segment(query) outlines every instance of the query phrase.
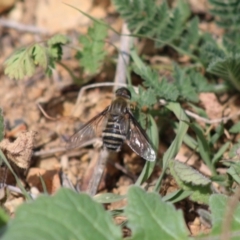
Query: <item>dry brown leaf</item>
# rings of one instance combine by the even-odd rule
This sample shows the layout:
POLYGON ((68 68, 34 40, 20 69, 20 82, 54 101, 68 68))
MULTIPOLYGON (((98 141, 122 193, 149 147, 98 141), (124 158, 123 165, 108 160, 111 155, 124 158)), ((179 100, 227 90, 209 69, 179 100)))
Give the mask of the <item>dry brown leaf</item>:
POLYGON ((61 184, 59 176, 59 169, 49 170, 42 169, 38 168, 30 168, 26 179, 28 183, 31 187, 35 187, 41 192, 43 191, 43 187, 41 182, 40 177, 41 176, 46 186, 47 192, 50 194, 52 194, 56 192, 61 186, 61 184))
POLYGON ((34 142, 34 140, 36 132, 32 131, 28 131, 30 132, 22 132, 14 142, 10 142, 8 139, 4 139, 4 140, 0 142, 0 148, 4 153, 7 159, 11 161, 15 164, 20 168, 27 169, 29 166, 33 150, 34 142))

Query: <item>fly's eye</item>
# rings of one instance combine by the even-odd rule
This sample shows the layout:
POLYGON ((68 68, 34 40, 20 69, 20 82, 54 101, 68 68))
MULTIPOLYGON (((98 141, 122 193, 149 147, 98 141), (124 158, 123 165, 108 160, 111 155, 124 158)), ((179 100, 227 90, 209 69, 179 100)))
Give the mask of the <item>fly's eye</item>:
POLYGON ((115 93, 117 97, 118 96, 123 97, 127 99, 131 99, 131 93, 127 88, 123 87, 118 89, 117 89, 115 93))

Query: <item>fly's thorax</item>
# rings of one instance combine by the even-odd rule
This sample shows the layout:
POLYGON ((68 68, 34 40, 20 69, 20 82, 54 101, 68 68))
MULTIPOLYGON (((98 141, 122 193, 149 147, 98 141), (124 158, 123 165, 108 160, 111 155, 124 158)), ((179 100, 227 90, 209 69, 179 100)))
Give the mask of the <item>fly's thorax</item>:
POLYGON ((130 106, 128 101, 125 99, 121 97, 117 97, 112 103, 109 110, 110 114, 117 115, 121 115, 126 114, 127 110, 130 106))

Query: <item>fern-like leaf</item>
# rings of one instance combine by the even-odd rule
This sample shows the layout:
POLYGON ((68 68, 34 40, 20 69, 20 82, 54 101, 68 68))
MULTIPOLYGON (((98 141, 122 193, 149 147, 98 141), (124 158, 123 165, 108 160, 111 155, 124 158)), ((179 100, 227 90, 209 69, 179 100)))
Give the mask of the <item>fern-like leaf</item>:
POLYGON ((185 71, 181 69, 176 65, 175 65, 173 77, 174 77, 175 87, 176 85, 178 89, 182 98, 188 101, 194 102, 198 102, 198 95, 196 89, 192 86, 191 79, 190 77, 186 75, 185 71))
POLYGON ((62 45, 68 43, 69 39, 62 35, 57 35, 53 37, 48 41, 48 46, 45 46, 39 43, 34 44, 24 48, 22 48, 14 52, 4 63, 5 67, 5 74, 11 78, 18 79, 22 79, 26 76, 31 77, 35 72, 37 66, 41 66, 44 70, 49 71, 49 66, 54 67, 53 62, 61 59, 62 51, 62 45))
POLYGON ((105 25, 95 21, 93 27, 89 28, 88 33, 86 36, 81 36, 79 40, 83 47, 82 51, 77 53, 77 57, 80 61, 80 65, 84 68, 85 71, 91 74, 95 74, 98 70, 102 63, 106 55, 106 51, 104 51, 105 39, 107 35, 107 28, 105 25))
POLYGON ((235 55, 237 56, 232 56, 221 58, 217 58, 213 60, 210 64, 207 69, 207 71, 220 77, 228 81, 239 91, 240 91, 240 55, 235 55))
POLYGON ((35 71, 35 66, 34 61, 32 57, 32 51, 33 47, 28 47, 30 48, 22 48, 16 51, 6 60, 4 64, 6 67, 4 73, 10 77, 11 78, 18 79, 22 79, 26 76, 30 76, 29 77, 33 75, 35 71))
POLYGON ((239 16, 240 8, 240 4, 239 0, 229 0, 225 1, 219 0, 209 0, 209 1, 212 5, 212 9, 210 10, 211 14, 215 16, 217 20, 216 22, 220 27, 225 28, 228 32, 230 31, 237 30, 239 33, 240 21, 240 14, 239 16))
POLYGON ((195 16, 188 24, 188 26, 183 34, 182 39, 181 37, 181 42, 179 46, 182 50, 193 52, 196 48, 198 45, 198 41, 199 43, 200 37, 198 31, 199 19, 196 17, 195 16))

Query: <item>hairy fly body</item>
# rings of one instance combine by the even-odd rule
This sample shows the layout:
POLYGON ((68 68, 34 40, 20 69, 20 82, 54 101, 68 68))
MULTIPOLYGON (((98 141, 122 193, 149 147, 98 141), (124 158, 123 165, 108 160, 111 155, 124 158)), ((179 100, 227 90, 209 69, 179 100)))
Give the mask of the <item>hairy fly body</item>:
POLYGON ((135 118, 130 110, 130 106, 128 101, 131 99, 131 94, 128 89, 123 87, 124 88, 119 88, 116 92, 116 97, 112 104, 88 122, 76 133, 71 137, 68 143, 67 148, 74 148, 79 147, 85 143, 85 142, 97 137, 102 137, 103 146, 109 150, 114 151, 119 151, 125 141, 129 145, 131 149, 146 160, 151 161, 155 161, 156 157, 155 151, 153 149, 145 132, 135 118))

